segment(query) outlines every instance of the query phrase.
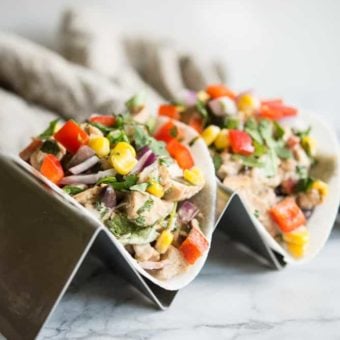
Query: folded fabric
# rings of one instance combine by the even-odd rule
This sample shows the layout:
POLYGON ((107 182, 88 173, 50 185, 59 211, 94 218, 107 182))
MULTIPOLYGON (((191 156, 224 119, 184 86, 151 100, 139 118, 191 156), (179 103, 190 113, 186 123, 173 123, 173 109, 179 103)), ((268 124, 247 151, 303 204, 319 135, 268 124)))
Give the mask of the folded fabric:
POLYGON ((48 123, 48 122, 57 117, 55 113, 29 103, 14 94, 0 88, 0 151, 16 154, 26 145, 32 135, 36 135, 43 131, 48 123))
POLYGON ((0 33, 0 84, 4 84, 8 88, 28 100, 52 110, 66 117, 74 117, 77 112, 77 118, 82 118, 93 112, 104 113, 119 112, 123 107, 123 103, 130 96, 106 78, 93 71, 70 63, 56 53, 16 35, 0 33))

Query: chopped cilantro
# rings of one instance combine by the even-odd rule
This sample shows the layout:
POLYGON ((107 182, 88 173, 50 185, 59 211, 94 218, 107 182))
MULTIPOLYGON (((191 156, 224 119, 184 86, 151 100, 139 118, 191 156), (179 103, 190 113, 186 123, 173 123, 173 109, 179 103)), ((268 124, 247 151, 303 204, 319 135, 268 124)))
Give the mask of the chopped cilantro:
POLYGON ((230 117, 226 118, 224 124, 225 128, 230 129, 239 129, 240 123, 239 119, 235 118, 228 118, 230 117))
POLYGON ((140 110, 144 107, 146 99, 146 93, 143 91, 142 91, 128 100, 129 101, 126 101, 125 105, 129 112, 134 113, 138 112, 140 110))
POLYGON ((233 155, 232 158, 235 159, 239 159, 242 163, 244 166, 251 167, 263 167, 264 165, 260 160, 253 156, 249 156, 233 155))
POLYGON ((112 176, 108 176, 101 179, 96 183, 98 184, 107 184, 111 185, 113 189, 120 191, 125 191, 129 189, 136 184, 138 179, 136 175, 126 175, 128 176, 124 176, 122 181, 119 181, 116 177, 112 176))
POLYGON ((307 167, 303 166, 296 166, 296 170, 297 174, 299 177, 300 178, 307 178, 308 176, 308 171, 307 167))
POLYGON ((106 137, 108 138, 111 144, 116 144, 119 142, 125 142, 129 143, 129 139, 125 132, 123 130, 117 129, 118 130, 114 130, 108 133, 106 137))
POLYGON ((288 159, 292 158, 292 153, 289 149, 285 147, 280 145, 276 145, 275 147, 275 151, 278 157, 282 159, 288 159))
POLYGON ((254 211, 254 215, 257 219, 258 218, 260 217, 260 213, 259 210, 255 209, 254 211))
POLYGON ((215 169, 216 173, 218 171, 222 164, 223 163, 222 160, 221 156, 219 154, 215 154, 213 157, 213 162, 215 169))
POLYGON ((48 128, 39 135, 39 137, 41 140, 45 140, 53 136, 56 131, 56 128, 59 121, 59 119, 52 120, 49 124, 48 128))
POLYGON ((205 103, 203 101, 199 100, 197 100, 196 104, 196 108, 198 112, 203 118, 206 121, 208 118, 208 112, 205 106, 205 103))
POLYGON ((130 187, 129 189, 132 191, 134 191, 145 192, 149 184, 147 183, 139 183, 141 184, 136 184, 130 187))
POLYGON ((78 187, 78 186, 67 185, 63 187, 63 191, 68 194, 72 196, 77 194, 85 190, 85 188, 78 187))
POLYGON ((60 152, 60 148, 57 143, 56 141, 52 140, 45 140, 41 147, 41 151, 45 153, 56 155, 60 152))
POLYGON ((305 137, 309 135, 311 131, 311 127, 309 127, 305 130, 301 130, 299 131, 295 130, 292 132, 296 133, 294 134, 301 138, 305 137))
POLYGON ((153 199, 152 198, 148 198, 144 203, 137 211, 138 214, 143 214, 145 212, 150 210, 154 203, 153 199))
POLYGON ((295 189, 295 192, 305 192, 311 189, 312 185, 314 181, 314 179, 310 177, 305 177, 307 178, 301 178, 297 183, 294 189, 295 189))
POLYGON ((284 128, 277 122, 275 121, 273 122, 275 131, 274 134, 276 139, 282 139, 282 138, 284 135, 285 131, 284 128))
POLYGON ((111 132, 113 128, 112 127, 108 127, 96 122, 89 122, 87 123, 95 127, 101 131, 102 133, 106 135, 107 134, 111 132))

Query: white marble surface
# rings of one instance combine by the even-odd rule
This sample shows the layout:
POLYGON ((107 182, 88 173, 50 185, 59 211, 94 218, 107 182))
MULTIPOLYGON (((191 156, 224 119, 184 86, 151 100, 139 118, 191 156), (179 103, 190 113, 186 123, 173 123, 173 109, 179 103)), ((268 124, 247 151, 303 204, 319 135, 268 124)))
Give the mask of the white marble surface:
POLYGON ((103 268, 94 266, 88 263, 83 267, 80 275, 62 300, 58 308, 41 333, 40 339, 91 339, 95 340, 120 339, 151 339, 155 340, 176 339, 276 339, 340 339, 340 272, 339 268, 340 250, 340 225, 334 229, 328 245, 317 258, 309 264, 284 269, 280 272, 269 270, 247 255, 241 252, 220 233, 215 234, 214 245, 207 263, 202 272, 192 284, 179 293, 168 311, 158 311, 133 288, 103 268))

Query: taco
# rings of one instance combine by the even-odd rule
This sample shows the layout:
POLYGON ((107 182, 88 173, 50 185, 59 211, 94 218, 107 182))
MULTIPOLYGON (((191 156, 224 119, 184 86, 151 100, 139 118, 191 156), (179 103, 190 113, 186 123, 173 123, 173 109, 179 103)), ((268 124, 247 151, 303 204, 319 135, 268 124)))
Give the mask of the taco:
POLYGON ((215 171, 221 185, 233 192, 237 192, 245 204, 256 226, 270 246, 284 256, 287 262, 310 258, 315 255, 325 242, 331 230, 339 203, 339 189, 338 144, 333 132, 322 122, 285 104, 281 99, 263 100, 251 92, 236 93, 223 85, 212 85, 197 93, 188 91, 175 103, 160 105, 158 112, 158 116, 166 116, 186 123, 198 131, 208 146, 215 166, 215 171))
POLYGON ((171 133, 166 140, 158 138, 169 124, 168 119, 160 118, 147 124, 138 123, 129 113, 113 116, 91 115, 86 122, 78 123, 72 120, 61 124, 55 119, 43 133, 33 139, 32 143, 19 155, 51 182, 60 187, 64 193, 71 196, 105 225, 115 239, 119 241, 123 249, 140 273, 166 289, 178 289, 190 282, 199 271, 207 256, 214 224, 214 213, 216 190, 213 165, 210 159, 208 150, 203 140, 199 139, 190 147, 189 142, 198 137, 197 132, 179 121, 172 125, 171 133))

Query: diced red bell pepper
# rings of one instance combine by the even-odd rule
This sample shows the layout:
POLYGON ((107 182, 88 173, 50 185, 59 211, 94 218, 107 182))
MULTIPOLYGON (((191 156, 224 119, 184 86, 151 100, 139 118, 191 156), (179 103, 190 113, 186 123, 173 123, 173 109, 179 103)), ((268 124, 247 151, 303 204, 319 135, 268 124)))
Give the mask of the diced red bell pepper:
POLYGON ((290 232, 306 223, 305 217, 302 211, 296 203, 294 198, 289 197, 284 199, 270 209, 270 214, 272 218, 277 224, 282 232, 290 232))
POLYGON ((183 169, 189 169, 193 167, 194 165, 194 161, 190 151, 189 148, 184 145, 177 140, 176 139, 172 139, 167 145, 167 149, 169 153, 177 162, 179 166, 183 169))
POLYGON ((263 105, 280 104, 283 104, 283 100, 279 98, 274 99, 262 100, 261 103, 263 105))
POLYGON ((19 155, 21 159, 25 160, 23 161, 28 161, 33 153, 43 144, 42 140, 34 138, 30 144, 24 149, 21 151, 19 155))
POLYGON ((181 128, 180 128, 170 120, 169 121, 159 128, 154 137, 158 140, 163 141, 167 143, 173 139, 176 138, 174 139, 180 140, 184 138, 184 133, 181 128))
POLYGON ((47 178, 51 181, 57 185, 64 176, 64 172, 61 164, 57 158, 57 157, 52 154, 47 154, 44 158, 40 168, 40 172, 47 178))
POLYGON ((77 124, 72 120, 68 120, 60 130, 55 133, 54 138, 66 148, 70 152, 73 154, 76 153, 79 148, 83 145, 87 144, 89 137, 85 131, 77 124))
POLYGON ((180 120, 180 114, 177 107, 175 105, 167 104, 163 104, 165 105, 160 105, 158 112, 158 115, 161 116, 165 116, 173 119, 180 120))
POLYGON ((287 106, 278 101, 268 101, 266 102, 262 102, 261 107, 260 107, 258 116, 261 118, 266 118, 272 120, 279 120, 286 117, 295 116, 297 115, 298 111, 297 109, 289 106, 287 106))
POLYGON ((243 131, 231 129, 230 131, 229 129, 229 140, 232 151, 234 153, 246 156, 251 155, 254 151, 255 149, 252 143, 252 139, 248 133, 243 131))
POLYGON ((89 119, 89 121, 94 123, 98 123, 104 126, 110 127, 114 125, 116 121, 115 117, 111 115, 92 115, 89 119))
POLYGON ((181 252, 186 261, 190 264, 194 264, 203 254, 207 250, 209 246, 209 242, 208 241, 202 232, 197 227, 193 227, 189 233, 187 237, 180 246, 179 249, 181 252))
POLYGON ((209 85, 205 90, 212 99, 213 99, 226 96, 234 100, 236 99, 236 93, 224 85, 222 84, 215 84, 213 85, 209 85))
POLYGON ((194 129, 200 134, 203 130, 204 126, 204 122, 202 118, 195 115, 189 119, 188 125, 192 127, 194 129))

